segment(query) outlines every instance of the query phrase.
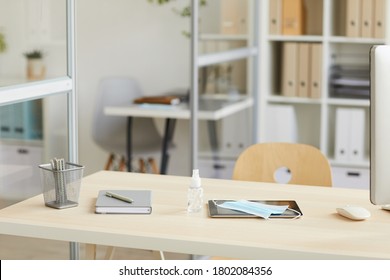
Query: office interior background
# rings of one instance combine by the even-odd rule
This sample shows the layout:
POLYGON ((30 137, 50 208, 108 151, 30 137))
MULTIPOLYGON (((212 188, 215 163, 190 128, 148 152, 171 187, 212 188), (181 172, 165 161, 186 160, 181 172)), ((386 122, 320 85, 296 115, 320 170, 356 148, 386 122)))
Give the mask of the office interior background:
MULTIPOLYGON (((369 167, 368 118, 369 103, 365 86, 368 63, 368 52, 371 45, 387 43, 389 27, 380 34, 365 34, 360 30, 357 34, 350 34, 344 16, 354 9, 347 1, 315 0, 297 1, 306 4, 306 29, 302 35, 286 35, 271 29, 270 23, 272 5, 282 1, 264 1, 258 18, 259 36, 253 37, 252 1, 215 0, 200 8, 201 18, 199 24, 200 32, 214 35, 200 40, 218 41, 220 45, 209 46, 209 50, 221 51, 230 46, 241 46, 253 43, 253 38, 259 39, 259 71, 257 77, 251 77, 251 62, 221 68, 220 72, 231 70, 230 83, 220 87, 228 94, 237 92, 258 98, 259 119, 252 121, 259 126, 259 138, 263 141, 303 142, 317 147, 322 150, 332 163, 335 186, 368 188, 369 167), (282 85, 284 67, 288 62, 282 59, 283 53, 288 51, 288 43, 296 43, 295 48, 305 44, 322 46, 319 81, 321 91, 318 96, 287 96, 282 85), (346 66, 347 70, 362 76, 362 86, 343 96, 343 90, 349 85, 342 85, 338 92, 328 78, 338 66, 346 66), (352 146, 347 138, 339 139, 339 131, 345 131, 345 127, 358 127, 350 132, 358 150, 356 157, 347 158, 338 153, 339 145, 352 146), (251 79, 259 79, 259 92, 250 92, 251 79), (343 114, 359 123, 343 123, 336 117, 343 114), (229 30, 234 21, 245 27, 229 30)), ((178 89, 186 91, 190 86, 190 39, 182 33, 190 30, 190 19, 174 12, 188 6, 189 2, 180 0, 161 5, 144 0, 116 0, 112 1, 96 0, 76 1, 76 72, 78 107, 79 162, 85 166, 85 176, 103 168, 108 154, 94 143, 91 135, 93 112, 99 82, 103 77, 118 76, 127 76, 137 79, 145 95, 158 95, 178 89)), ((22 53, 38 48, 44 52, 45 78, 54 78, 66 74, 66 38, 65 1, 57 0, 2 0, 0 12, 0 31, 7 45, 6 50, 0 53, 0 76, 2 85, 14 84, 26 80, 26 61, 22 53)), ((1 164, 9 162, 10 150, 30 150, 34 156, 19 158, 23 162, 27 161, 33 167, 31 175, 37 183, 33 188, 27 189, 24 183, 20 190, 15 188, 4 177, 1 182, 1 195, 12 201, 36 194, 40 189, 37 164, 48 162, 52 157, 64 157, 67 153, 66 95, 54 95, 43 98, 42 103, 37 105, 42 113, 42 135, 25 140, 2 135, 0 149, 1 164)), ((252 130, 251 109, 236 117, 231 118, 219 125, 223 145, 230 141, 226 137, 238 137, 224 154, 222 149, 220 164, 226 168, 224 173, 213 169, 213 161, 211 153, 201 149, 199 166, 201 175, 208 177, 213 176, 228 177, 237 156, 253 139, 252 130)), ((190 176, 189 121, 182 120, 177 123, 174 139, 176 146, 171 153, 168 174, 190 176)), ((385 1, 364 1, 370 9, 373 22, 380 9, 387 15, 390 8, 378 9, 380 2, 384 5, 385 1)), ((200 145, 208 149, 207 130, 202 122, 200 128, 200 145)), ((155 119, 162 134, 164 120, 155 119)), ((208 91, 215 90, 216 85, 209 85, 208 91)), ((368 10, 359 5, 359 11, 368 10)))

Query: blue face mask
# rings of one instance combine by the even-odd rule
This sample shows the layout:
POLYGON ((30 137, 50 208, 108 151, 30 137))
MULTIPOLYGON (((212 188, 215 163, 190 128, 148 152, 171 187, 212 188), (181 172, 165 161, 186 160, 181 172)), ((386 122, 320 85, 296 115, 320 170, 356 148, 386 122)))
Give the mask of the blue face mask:
POLYGON ((245 200, 240 200, 236 201, 227 201, 221 204, 219 204, 216 206, 228 209, 237 210, 246 213, 261 217, 265 219, 269 218, 271 214, 281 214, 285 212, 288 207, 288 205, 282 206, 271 205, 265 204, 258 202, 253 202, 245 200))

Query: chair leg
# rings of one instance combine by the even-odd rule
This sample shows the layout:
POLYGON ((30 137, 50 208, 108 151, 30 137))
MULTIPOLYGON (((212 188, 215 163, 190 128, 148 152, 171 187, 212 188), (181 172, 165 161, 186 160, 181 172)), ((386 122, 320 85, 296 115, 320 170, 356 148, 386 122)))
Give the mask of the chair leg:
POLYGON ((111 167, 113 163, 115 156, 114 154, 110 154, 106 164, 105 166, 105 170, 110 170, 111 167))
POLYGON ((96 260, 96 253, 97 245, 95 244, 85 244, 86 248, 85 246, 85 259, 90 260, 96 260))
POLYGON ((120 161, 119 168, 120 171, 126 171, 126 163, 125 158, 126 157, 122 156, 120 161))
POLYGON ((109 246, 106 251, 105 258, 103 259, 108 260, 112 260, 113 258, 114 253, 115 251, 115 247, 111 246, 109 246))
POLYGON ((159 172, 156 162, 154 158, 150 158, 149 157, 148 162, 151 167, 153 173, 155 174, 159 174, 159 172))
POLYGON ((164 252, 162 251, 153 251, 152 254, 155 260, 156 259, 161 260, 165 260, 164 252))
POLYGON ((146 169, 144 160, 141 158, 139 160, 139 168, 141 173, 146 173, 146 169))

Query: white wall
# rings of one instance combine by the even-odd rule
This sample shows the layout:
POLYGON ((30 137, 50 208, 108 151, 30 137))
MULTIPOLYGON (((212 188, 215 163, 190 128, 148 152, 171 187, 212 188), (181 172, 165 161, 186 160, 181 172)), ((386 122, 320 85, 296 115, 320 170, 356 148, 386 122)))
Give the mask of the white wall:
MULTIPOLYGON (((157 94, 175 88, 188 88, 190 78, 189 63, 190 41, 180 33, 184 30, 189 30, 189 19, 180 17, 173 12, 171 8, 186 5, 189 1, 175 1, 170 4, 161 6, 149 3, 148 0, 84 0, 76 2, 77 54, 77 88, 79 99, 79 161, 86 166, 87 174, 103 169, 107 153, 94 144, 91 135, 91 127, 93 107, 99 79, 106 76, 119 75, 131 76, 138 80, 146 94, 157 94)), ((176 127, 175 142, 184 144, 178 146, 171 158, 169 174, 188 175, 189 171, 188 122, 179 120, 176 127)), ((160 119, 159 124, 163 123, 160 119)))

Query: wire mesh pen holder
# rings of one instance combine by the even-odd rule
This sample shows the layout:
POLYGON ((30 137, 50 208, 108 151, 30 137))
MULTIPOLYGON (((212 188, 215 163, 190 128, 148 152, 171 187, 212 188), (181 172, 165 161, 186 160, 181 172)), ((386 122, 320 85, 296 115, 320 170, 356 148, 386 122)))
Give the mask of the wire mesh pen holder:
POLYGON ((74 207, 78 206, 79 195, 81 182, 83 175, 84 166, 76 164, 70 163, 66 163, 63 170, 54 170, 51 164, 45 164, 39 165, 41 172, 41 182, 43 187, 43 191, 44 201, 46 206, 58 209, 62 209, 67 208, 74 207))

